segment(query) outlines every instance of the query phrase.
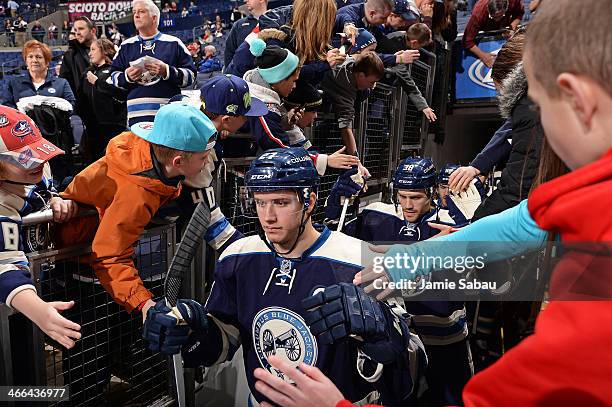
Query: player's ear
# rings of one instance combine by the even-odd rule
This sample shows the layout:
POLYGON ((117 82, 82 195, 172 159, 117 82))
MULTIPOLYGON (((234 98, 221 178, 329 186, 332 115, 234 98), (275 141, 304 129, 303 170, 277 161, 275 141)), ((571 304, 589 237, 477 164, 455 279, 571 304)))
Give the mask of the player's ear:
POLYGON ((562 99, 569 103, 572 109, 582 125, 587 129, 591 127, 591 122, 594 114, 597 109, 597 91, 595 88, 597 85, 588 79, 569 73, 562 73, 557 78, 557 84, 561 91, 561 95, 562 99))
POLYGON ((311 215, 314 210, 315 206, 316 206, 317 196, 315 192, 311 192, 309 198, 309 207, 306 214, 311 215))

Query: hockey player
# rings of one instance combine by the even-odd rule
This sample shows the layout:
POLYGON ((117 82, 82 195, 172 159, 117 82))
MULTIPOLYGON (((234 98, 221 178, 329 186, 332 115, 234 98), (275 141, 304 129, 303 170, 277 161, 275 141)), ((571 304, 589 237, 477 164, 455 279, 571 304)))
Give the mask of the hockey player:
MULTIPOLYGON (((400 163, 393 179, 393 204, 388 204, 380 202, 372 204, 365 208, 361 214, 344 226, 345 233, 369 242, 419 241, 427 239, 439 233, 440 228, 430 223, 437 220, 437 212, 433 202, 434 190, 436 183, 436 170, 430 158, 407 158, 400 163)), ((353 169, 341 175, 331 192, 326 204, 325 213, 328 220, 332 223, 340 217, 341 205, 341 196, 348 197, 359 192, 359 188, 352 179, 357 170, 353 169)))
POLYGON ((211 365, 229 360, 242 344, 247 378, 252 394, 250 401, 254 404, 266 400, 257 390, 253 373, 256 367, 262 367, 284 379, 289 380, 269 364, 268 357, 275 354, 296 367, 301 363, 319 367, 341 390, 347 398, 355 401, 371 399, 374 389, 379 392, 381 401, 388 405, 402 405, 412 391, 423 355, 420 341, 408 332, 406 321, 396 314, 399 308, 371 300, 359 288, 347 283, 362 262, 358 247, 363 242, 325 228, 320 233, 313 227, 311 216, 315 206, 319 179, 312 161, 303 147, 269 150, 253 162, 245 177, 247 190, 244 199, 245 210, 257 215, 261 227, 259 235, 247 237, 235 242, 224 251, 217 265, 214 284, 206 305, 202 306, 192 300, 179 300, 176 310, 188 325, 177 325, 178 319, 167 314, 171 311, 162 301, 150 310, 143 334, 152 350, 171 354, 181 352, 186 366, 211 365), (348 304, 358 304, 356 309, 348 304))
MULTIPOLYGON (((393 204, 379 202, 368 205, 355 219, 346 224, 345 233, 369 242, 413 242, 425 240, 439 233, 441 229, 430 222, 438 220, 437 211, 433 201, 436 182, 436 170, 430 158, 408 158, 400 162, 393 179, 393 204)), ((412 316, 416 330, 425 344, 429 362, 426 374, 429 389, 430 405, 460 405, 462 388, 473 374, 471 358, 467 337, 466 311, 463 302, 453 302, 442 299, 438 301, 419 301, 416 295, 415 301, 407 302, 406 309, 412 316)), ((337 219, 340 214, 340 196, 350 197, 351 185, 350 171, 341 176, 331 192, 326 205, 326 218, 337 219)))

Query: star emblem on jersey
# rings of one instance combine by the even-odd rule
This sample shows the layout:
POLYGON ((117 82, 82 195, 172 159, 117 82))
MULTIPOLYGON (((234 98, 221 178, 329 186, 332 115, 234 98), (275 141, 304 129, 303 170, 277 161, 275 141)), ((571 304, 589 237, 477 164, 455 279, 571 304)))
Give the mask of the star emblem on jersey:
POLYGON ((8 120, 8 119, 5 114, 0 114, 0 128, 8 126, 10 124, 8 120))
POLYGON ((32 134, 33 132, 32 128, 29 122, 25 120, 19 120, 11 130, 11 134, 16 137, 23 141, 27 136, 32 134))
POLYGON ((318 346, 316 341, 302 317, 298 314, 288 309, 279 307, 269 307, 258 312, 253 321, 252 330, 253 342, 257 357, 262 367, 287 382, 293 383, 293 381, 270 365, 267 359, 270 355, 275 355, 283 359, 292 366, 296 367, 303 363, 313 366, 316 364, 318 353, 318 346))

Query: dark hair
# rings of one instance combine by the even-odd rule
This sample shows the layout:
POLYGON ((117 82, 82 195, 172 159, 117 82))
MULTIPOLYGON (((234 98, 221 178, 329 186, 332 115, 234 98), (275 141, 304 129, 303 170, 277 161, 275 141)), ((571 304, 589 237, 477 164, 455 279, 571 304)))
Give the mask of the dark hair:
POLYGON ((93 22, 86 16, 79 16, 74 20, 73 25, 78 21, 84 21, 89 29, 91 30, 95 28, 95 26, 93 22))
POLYGON ((101 48, 102 52, 105 57, 105 62, 110 64, 112 61, 116 53, 115 44, 109 40, 105 38, 101 38, 96 40, 91 43, 95 43, 101 48))
POLYGON ((376 53, 370 51, 360 54, 355 57, 355 63, 353 69, 354 74, 361 72, 366 76, 370 76, 374 75, 378 78, 382 78, 384 74, 384 65, 382 61, 376 53))
POLYGON ((444 30, 448 28, 452 23, 452 16, 454 12, 455 5, 453 0, 445 0, 441 3, 437 1, 434 4, 434 13, 432 19, 432 31, 436 33, 440 33, 444 30))
POLYGON ((488 3, 488 11, 489 15, 493 16, 498 13, 502 12, 506 13, 508 9, 509 4, 509 0, 489 0, 488 3))
POLYGON ((522 61, 525 41, 525 32, 519 32, 509 39, 502 47, 499 51, 495 59, 492 69, 491 77, 493 81, 501 84, 511 71, 515 68, 518 63, 522 61))

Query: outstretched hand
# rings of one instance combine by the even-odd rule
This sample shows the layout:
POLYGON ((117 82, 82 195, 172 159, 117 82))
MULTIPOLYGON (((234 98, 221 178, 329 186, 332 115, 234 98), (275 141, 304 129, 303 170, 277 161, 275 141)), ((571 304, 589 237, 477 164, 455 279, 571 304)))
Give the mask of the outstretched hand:
MULTIPOLYGON (((344 398, 342 394, 332 381, 321 372, 318 368, 302 363, 297 368, 292 366, 274 354, 268 357, 269 363, 279 372, 291 379, 296 384, 293 385, 266 370, 259 368, 255 369, 254 375, 257 380, 255 384, 256 390, 277 405, 288 407, 334 407, 344 398)), ((274 407, 271 403, 263 401, 261 407, 274 407)))

